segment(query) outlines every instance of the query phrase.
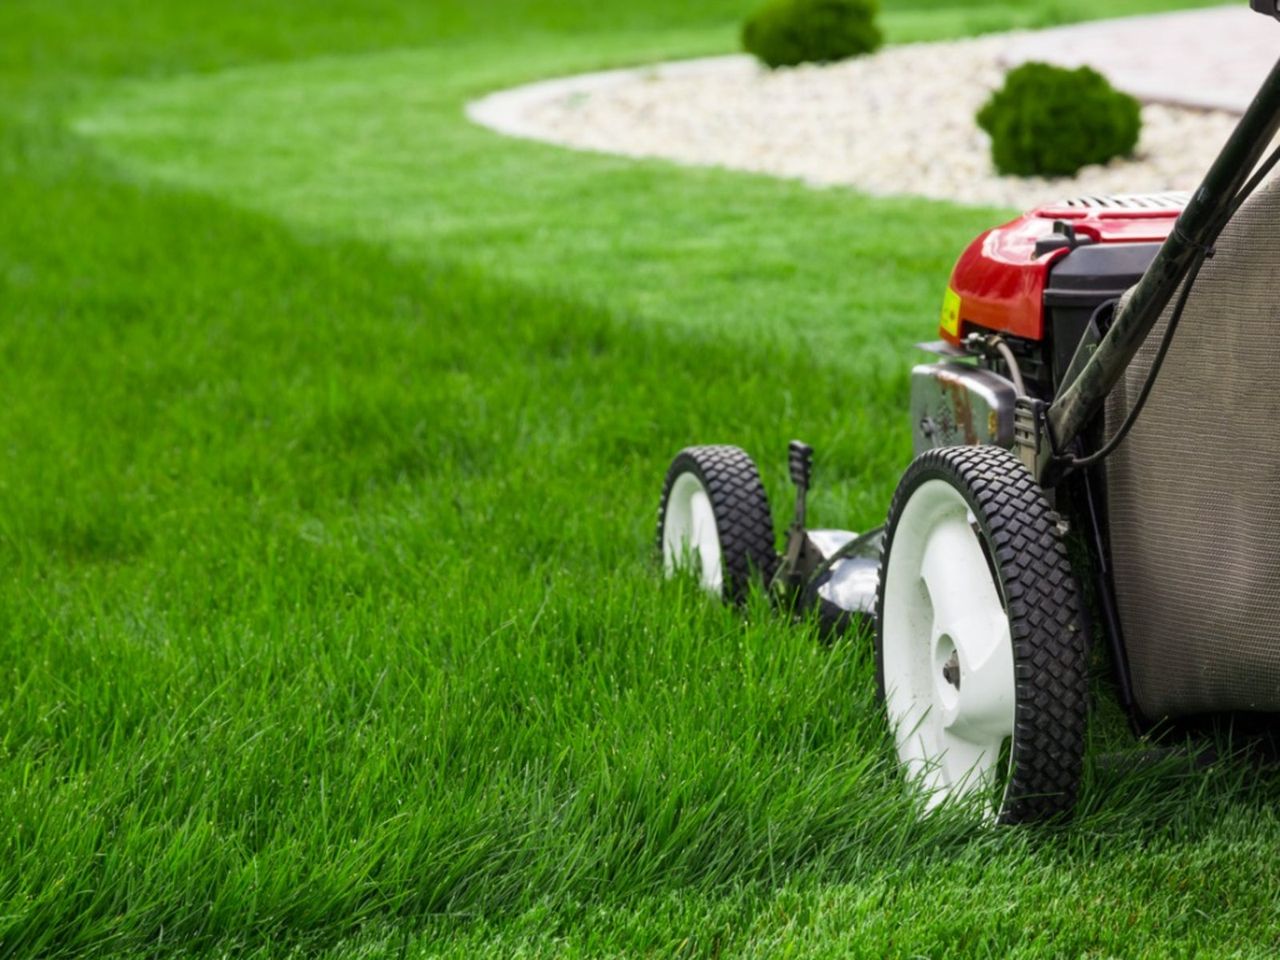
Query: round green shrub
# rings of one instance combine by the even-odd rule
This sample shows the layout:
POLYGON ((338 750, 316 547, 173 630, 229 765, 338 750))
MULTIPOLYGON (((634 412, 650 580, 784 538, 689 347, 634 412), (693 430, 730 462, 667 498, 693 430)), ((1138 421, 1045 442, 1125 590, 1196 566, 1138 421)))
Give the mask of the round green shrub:
POLYGON ((1004 86, 993 94, 977 115, 978 125, 990 135, 994 163, 999 173, 1023 176, 1071 176, 1087 165, 1104 163, 1116 157, 1131 155, 1138 141, 1141 125, 1140 105, 1135 98, 1114 89, 1104 76, 1086 66, 1073 70, 1042 63, 1027 63, 1007 73, 1004 86))
POLYGON ((808 63, 828 63, 875 51, 883 41, 883 36, 875 21, 879 0, 771 0, 747 20, 742 30, 742 41, 745 49, 771 68, 808 63))

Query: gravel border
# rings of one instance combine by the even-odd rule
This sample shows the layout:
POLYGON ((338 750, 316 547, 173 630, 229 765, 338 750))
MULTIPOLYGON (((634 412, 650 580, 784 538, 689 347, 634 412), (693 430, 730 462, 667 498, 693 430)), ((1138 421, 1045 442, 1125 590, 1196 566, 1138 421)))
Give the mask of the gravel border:
POLYGON ((501 133, 591 151, 767 174, 821 186, 850 186, 875 195, 909 194, 962 203, 1022 208, 1074 196, 1193 189, 1238 120, 1231 112, 1150 103, 1143 108, 1144 132, 1135 157, 1087 168, 1074 178, 1054 179, 1001 177, 991 166, 988 138, 974 123, 974 114, 1003 77, 1012 50, 1031 39, 1043 46, 1044 35, 1022 32, 955 41, 890 47, 876 54, 836 64, 767 71, 745 56, 719 57, 556 79, 496 93, 467 105, 471 120, 501 133))

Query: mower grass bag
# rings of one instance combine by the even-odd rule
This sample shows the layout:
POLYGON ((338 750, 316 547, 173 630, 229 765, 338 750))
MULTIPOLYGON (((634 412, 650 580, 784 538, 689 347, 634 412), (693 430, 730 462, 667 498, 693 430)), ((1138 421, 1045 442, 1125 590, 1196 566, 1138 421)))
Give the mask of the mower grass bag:
MULTIPOLYGON (((1280 712, 1280 397, 1272 383, 1280 369, 1280 299, 1268 255, 1280 233, 1280 182, 1272 180, 1242 207, 1218 239, 1213 257, 1204 263, 1148 402, 1131 433, 1106 463, 1114 584, 1137 705, 1151 721, 1230 711, 1280 712)), ((1108 435, 1124 420, 1145 380, 1173 308, 1165 312, 1109 398, 1106 413, 1108 435)))

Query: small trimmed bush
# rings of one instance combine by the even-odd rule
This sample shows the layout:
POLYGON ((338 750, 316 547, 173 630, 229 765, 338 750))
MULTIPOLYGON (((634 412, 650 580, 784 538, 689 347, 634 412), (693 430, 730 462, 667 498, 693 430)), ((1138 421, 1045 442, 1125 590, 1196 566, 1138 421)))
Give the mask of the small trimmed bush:
POLYGON ((991 136, 993 162, 1000 173, 1024 176, 1072 176, 1085 166, 1132 154, 1141 130, 1140 105, 1135 98, 1114 89, 1104 76, 1089 68, 1067 69, 1042 63, 1027 63, 1007 73, 1004 85, 979 111, 976 122, 991 136))
POLYGON ((745 49, 771 68, 808 63, 828 63, 871 52, 882 44, 883 36, 875 21, 878 10, 878 0, 771 0, 745 22, 741 39, 745 49))

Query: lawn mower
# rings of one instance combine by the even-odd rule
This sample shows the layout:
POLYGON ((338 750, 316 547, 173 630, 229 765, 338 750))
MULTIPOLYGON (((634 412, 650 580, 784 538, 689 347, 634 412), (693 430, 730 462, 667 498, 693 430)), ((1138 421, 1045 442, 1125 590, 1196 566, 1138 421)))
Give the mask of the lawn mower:
MULTIPOLYGON (((1280 128, 1280 66, 1277 62, 1202 183, 1192 194, 1087 197, 1046 206, 979 236, 960 257, 943 300, 939 341, 921 345, 937 358, 912 370, 909 415, 916 457, 900 479, 883 527, 868 533, 808 529, 805 515, 814 451, 793 441, 788 466, 797 492, 794 518, 779 555, 768 501, 755 463, 736 446, 700 446, 683 449, 668 469, 659 506, 658 547, 667 573, 687 570, 713 594, 738 602, 758 576, 787 610, 811 611, 833 632, 867 620, 874 640, 877 683, 902 769, 929 806, 968 797, 1001 823, 1033 822, 1070 814, 1084 764, 1092 643, 1100 639, 1121 705, 1140 734, 1222 718, 1248 718, 1264 728, 1280 720, 1280 408, 1268 384, 1280 366, 1280 299, 1265 256, 1280 235, 1280 178, 1269 180, 1280 151, 1267 152, 1280 128)), ((1253 9, 1280 19, 1276 0, 1252 0, 1253 9)))

